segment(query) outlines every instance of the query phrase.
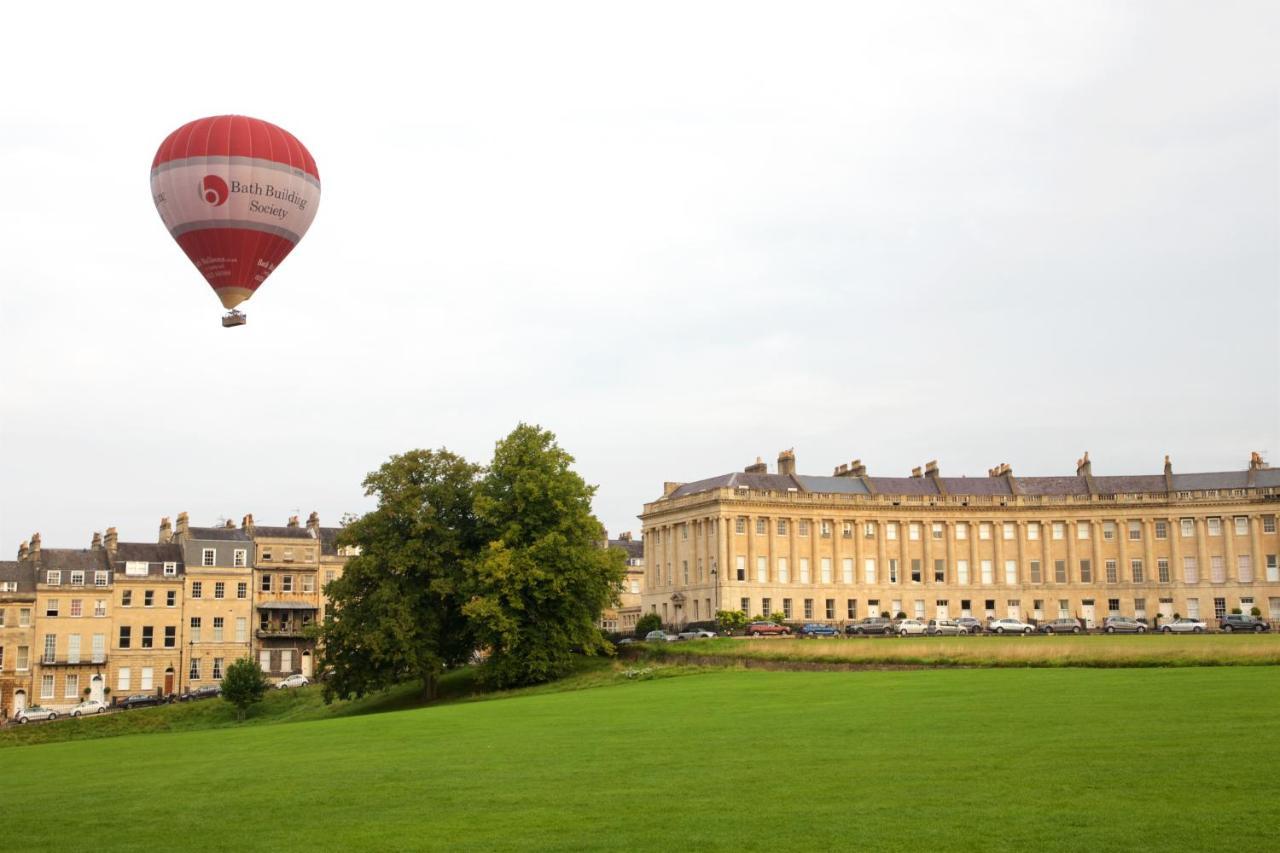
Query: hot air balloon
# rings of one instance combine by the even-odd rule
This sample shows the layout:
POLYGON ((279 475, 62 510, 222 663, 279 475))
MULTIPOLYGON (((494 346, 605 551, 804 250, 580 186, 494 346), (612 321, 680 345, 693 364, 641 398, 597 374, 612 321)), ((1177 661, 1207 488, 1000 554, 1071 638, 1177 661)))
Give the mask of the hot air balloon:
POLYGON ((160 144, 151 169, 151 193, 163 223, 230 312, 222 320, 224 327, 243 325, 246 317, 235 307, 251 297, 304 236, 315 215, 320 196, 320 181, 315 161, 305 147, 290 133, 265 121, 240 115, 223 115, 195 120, 175 130, 160 144))

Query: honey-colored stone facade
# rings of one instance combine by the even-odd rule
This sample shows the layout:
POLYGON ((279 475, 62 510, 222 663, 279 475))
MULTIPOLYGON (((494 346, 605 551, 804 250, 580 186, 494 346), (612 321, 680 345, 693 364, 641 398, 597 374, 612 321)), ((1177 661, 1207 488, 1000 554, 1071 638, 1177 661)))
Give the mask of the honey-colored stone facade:
POLYGON ((783 610, 788 620, 841 624, 870 615, 936 618, 1012 616, 1035 620, 1073 616, 1096 628, 1109 615, 1137 616, 1153 623, 1181 615, 1213 620, 1235 609, 1280 621, 1280 533, 1280 469, 1267 468, 1255 454, 1247 471, 1175 476, 1167 462, 1164 476, 1094 477, 1086 454, 1073 478, 1014 478, 1007 465, 992 470, 987 478, 940 478, 935 465, 908 478, 869 478, 859 464, 840 467, 832 477, 797 477, 789 450, 780 457, 778 474, 768 474, 760 462, 741 473, 692 484, 667 483, 666 496, 644 507, 645 583, 642 607, 672 626, 710 619, 720 610, 744 610, 749 617, 783 610))

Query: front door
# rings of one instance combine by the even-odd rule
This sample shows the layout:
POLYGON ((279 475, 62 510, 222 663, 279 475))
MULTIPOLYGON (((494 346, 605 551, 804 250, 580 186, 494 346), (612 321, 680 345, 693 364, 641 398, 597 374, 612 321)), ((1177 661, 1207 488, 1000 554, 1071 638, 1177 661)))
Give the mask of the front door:
POLYGON ((1020 605, 1015 603, 1011 603, 1007 605, 1008 616, 1011 618, 1020 620, 1020 605))
POLYGON ((940 620, 949 620, 949 606, 945 604, 938 604, 936 607, 936 614, 935 619, 940 620))
POLYGON ((1095 607, 1092 602, 1082 603, 1081 614, 1085 629, 1091 629, 1095 627, 1095 607))
POLYGON ((27 705, 27 701, 25 691, 21 690, 17 690, 14 695, 14 716, 24 711, 27 705))
POLYGON ((164 695, 168 696, 174 694, 174 670, 171 668, 167 668, 164 674, 164 695))
POLYGON ((310 680, 313 674, 312 656, 310 650, 304 650, 302 653, 302 675, 310 680))
POLYGON ((90 699, 99 702, 104 702, 104 678, 100 675, 96 675, 91 679, 90 688, 90 699))

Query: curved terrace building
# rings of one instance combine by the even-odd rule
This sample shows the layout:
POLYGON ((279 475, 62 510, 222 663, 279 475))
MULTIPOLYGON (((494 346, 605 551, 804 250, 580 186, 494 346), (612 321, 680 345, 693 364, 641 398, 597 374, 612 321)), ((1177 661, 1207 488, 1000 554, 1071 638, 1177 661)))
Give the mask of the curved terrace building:
POLYGON ((788 620, 839 623, 883 613, 926 619, 966 616, 1041 619, 1074 616, 1093 627, 1110 614, 1165 621, 1177 614, 1211 620, 1236 608, 1280 621, 1280 542, 1276 517, 1280 507, 1280 474, 1254 453, 1245 471, 1175 474, 1167 457, 1161 475, 1095 476, 1086 452, 1072 476, 1017 478, 1005 463, 978 477, 943 477, 935 461, 905 477, 873 477, 857 459, 828 476, 797 475, 794 452, 783 451, 774 474, 759 460, 742 471, 689 483, 665 483, 664 497, 646 504, 642 513, 645 575, 642 611, 658 613, 669 626, 713 618, 717 610, 744 610, 749 617, 782 611, 788 620))

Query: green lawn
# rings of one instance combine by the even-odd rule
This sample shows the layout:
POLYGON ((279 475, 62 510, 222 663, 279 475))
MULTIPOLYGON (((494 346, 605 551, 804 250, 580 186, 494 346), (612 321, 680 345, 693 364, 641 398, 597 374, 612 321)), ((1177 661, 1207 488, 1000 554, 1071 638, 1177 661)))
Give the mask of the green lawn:
POLYGON ((714 658, 724 660, 749 659, 863 665, 1022 667, 1143 667, 1280 665, 1280 634, 1238 636, 1207 634, 1194 635, 974 636, 950 637, 872 637, 808 640, 794 637, 714 639, 637 647, 636 652, 661 657, 714 658))
POLYGON ((3 836, 6 849, 397 850, 583 849, 638 850, 947 850, 1276 849, 1280 822, 1280 678, 1272 667, 1169 669, 1010 669, 879 672, 700 672, 588 690, 552 692, 294 724, 160 734, 19 747, 0 752, 5 783, 3 836))

